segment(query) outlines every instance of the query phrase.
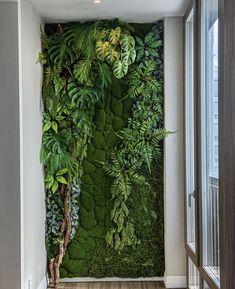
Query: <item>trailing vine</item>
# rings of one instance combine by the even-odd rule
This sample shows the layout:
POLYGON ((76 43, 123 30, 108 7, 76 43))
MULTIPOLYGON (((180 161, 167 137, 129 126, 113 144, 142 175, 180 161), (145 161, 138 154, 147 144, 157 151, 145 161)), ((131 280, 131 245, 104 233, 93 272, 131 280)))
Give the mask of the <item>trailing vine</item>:
POLYGON ((79 211, 78 200, 81 190, 81 178, 83 174, 83 162, 87 155, 88 145, 93 137, 94 127, 93 121, 96 103, 104 99, 114 77, 120 80, 129 87, 125 97, 133 99, 132 117, 128 120, 128 126, 117 134, 120 141, 112 153, 111 159, 103 165, 107 174, 113 178, 112 193, 114 204, 111 214, 112 226, 108 231, 106 237, 106 243, 119 252, 129 245, 134 247, 139 243, 133 223, 129 218, 128 201, 134 192, 135 185, 144 187, 149 185, 147 179, 142 171, 151 171, 152 163, 156 161, 160 155, 161 140, 168 134, 162 125, 162 78, 155 75, 156 65, 155 59, 162 44, 152 32, 143 39, 132 36, 133 29, 128 25, 115 21, 98 21, 93 23, 81 24, 76 23, 63 26, 58 25, 56 33, 50 34, 42 33, 42 51, 39 55, 38 60, 44 67, 43 98, 44 103, 42 144, 40 157, 44 167, 44 175, 46 195, 46 242, 48 253, 50 273, 54 286, 58 287, 61 264, 69 243, 74 238, 79 222, 79 211))
POLYGON ((105 91, 111 82, 112 74, 119 79, 128 73, 128 68, 135 60, 135 40, 130 34, 129 27, 118 22, 119 26, 112 28, 105 20, 85 25, 72 24, 64 28, 58 24, 58 31, 52 35, 42 34, 42 51, 39 55, 38 61, 44 65, 44 73, 43 96, 45 111, 43 115, 43 131, 41 153, 41 160, 44 166, 44 174, 46 194, 47 217, 46 222, 46 243, 49 254, 50 264, 50 272, 53 283, 57 288, 60 274, 59 270, 69 242, 74 236, 78 223, 78 205, 77 201, 80 190, 80 179, 83 173, 82 163, 87 154, 87 147, 93 135, 93 125, 94 107, 97 102, 105 96, 105 91))

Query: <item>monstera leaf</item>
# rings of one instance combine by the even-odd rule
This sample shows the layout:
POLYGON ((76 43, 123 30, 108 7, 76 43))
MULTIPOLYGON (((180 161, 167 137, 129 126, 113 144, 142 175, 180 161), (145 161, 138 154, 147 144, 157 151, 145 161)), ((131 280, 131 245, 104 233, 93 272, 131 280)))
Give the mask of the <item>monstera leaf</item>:
POLYGON ((125 58, 123 61, 119 60, 114 63, 113 72, 115 77, 119 79, 120 79, 126 75, 128 71, 128 63, 125 58))
POLYGON ((75 54, 73 50, 66 42, 62 33, 55 33, 51 39, 51 46, 49 50, 48 51, 49 56, 52 62, 59 67, 66 67, 70 65, 74 62, 75 58, 75 54))
POLYGON ((104 60, 109 54, 110 50, 110 46, 111 46, 109 42, 107 41, 97 41, 96 46, 96 52, 97 56, 100 60, 104 60))
POLYGON ((109 37, 110 42, 112 45, 116 45, 118 42, 120 38, 121 34, 121 29, 122 28, 118 27, 114 30, 113 28, 111 31, 109 37))
POLYGON ((74 75, 77 80, 81 83, 83 84, 84 83, 89 84, 90 82, 90 75, 91 67, 92 63, 90 59, 85 59, 87 60, 82 60, 78 62, 79 63, 74 66, 74 75))
POLYGON ((72 102, 76 104, 78 108, 83 109, 88 109, 94 105, 99 99, 100 95, 99 94, 94 88, 85 86, 79 86, 79 85, 76 81, 76 80, 71 79, 68 84, 68 91, 69 95, 72 100, 72 102))
POLYGON ((107 58, 107 61, 111 64, 113 64, 117 59, 118 61, 119 57, 120 53, 111 46, 110 45, 109 51, 106 58, 107 58))
POLYGON ((128 51, 123 53, 123 59, 125 59, 125 60, 128 64, 129 65, 133 64, 135 62, 136 56, 136 51, 133 47, 132 49, 128 51))
POLYGON ((123 35, 123 36, 121 40, 121 46, 122 50, 126 52, 129 51, 135 47, 135 41, 133 37, 129 35, 123 35))

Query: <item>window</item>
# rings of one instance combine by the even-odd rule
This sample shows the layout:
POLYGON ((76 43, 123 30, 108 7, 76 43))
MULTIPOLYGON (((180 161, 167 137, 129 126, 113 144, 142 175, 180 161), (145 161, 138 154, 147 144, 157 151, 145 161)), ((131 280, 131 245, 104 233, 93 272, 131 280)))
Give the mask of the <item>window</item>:
POLYGON ((202 0, 201 20, 202 24, 201 29, 201 50, 202 54, 201 71, 201 158, 202 200, 202 226, 203 248, 203 267, 218 286, 219 284, 219 206, 218 202, 219 190, 219 169, 218 150, 219 146, 218 141, 218 0, 202 0))
POLYGON ((186 37, 185 46, 186 55, 185 64, 185 75, 186 79, 185 94, 186 95, 185 102, 185 129, 186 133, 185 135, 186 157, 186 193, 187 215, 187 243, 191 249, 195 254, 196 250, 196 228, 195 221, 196 223, 195 210, 195 200, 194 196, 195 186, 195 144, 194 146, 195 138, 195 127, 194 115, 195 117, 194 108, 194 10, 192 9, 186 21, 185 26, 186 37))

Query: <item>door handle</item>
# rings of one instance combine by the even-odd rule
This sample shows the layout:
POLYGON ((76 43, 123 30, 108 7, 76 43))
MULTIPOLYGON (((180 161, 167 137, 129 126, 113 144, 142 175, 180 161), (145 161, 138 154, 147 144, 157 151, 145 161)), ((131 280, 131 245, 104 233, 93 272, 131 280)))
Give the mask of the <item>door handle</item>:
POLYGON ((196 191, 191 192, 193 193, 188 194, 188 204, 190 208, 192 205, 192 198, 196 199, 196 191))

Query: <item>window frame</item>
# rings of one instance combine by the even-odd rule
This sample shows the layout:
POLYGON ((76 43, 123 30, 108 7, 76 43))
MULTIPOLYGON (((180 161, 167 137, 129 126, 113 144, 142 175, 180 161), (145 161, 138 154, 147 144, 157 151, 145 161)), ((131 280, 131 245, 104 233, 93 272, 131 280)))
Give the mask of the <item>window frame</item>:
POLYGON ((196 59, 196 53, 197 31, 197 27, 196 23, 197 21, 196 8, 196 4, 194 0, 190 4, 184 17, 184 58, 184 76, 186 72, 186 54, 187 56, 186 47, 186 24, 191 13, 194 11, 194 56, 194 80, 193 78, 194 84, 194 97, 193 101, 195 105, 194 114, 194 154, 195 160, 194 169, 195 191, 196 191, 195 206, 195 253, 191 247, 188 243, 187 222, 187 200, 188 196, 187 191, 187 185, 186 170, 187 166, 186 143, 186 88, 186 79, 184 85, 184 153, 185 151, 184 158, 184 164, 185 172, 184 170, 185 180, 185 221, 185 246, 187 254, 198 268, 199 262, 199 255, 200 251, 199 242, 199 229, 198 214, 199 204, 198 200, 197 175, 197 141, 196 143, 197 135, 197 124, 196 117, 197 113, 196 104, 197 86, 196 82, 197 80, 196 76, 197 72, 196 68, 197 64, 196 59))

